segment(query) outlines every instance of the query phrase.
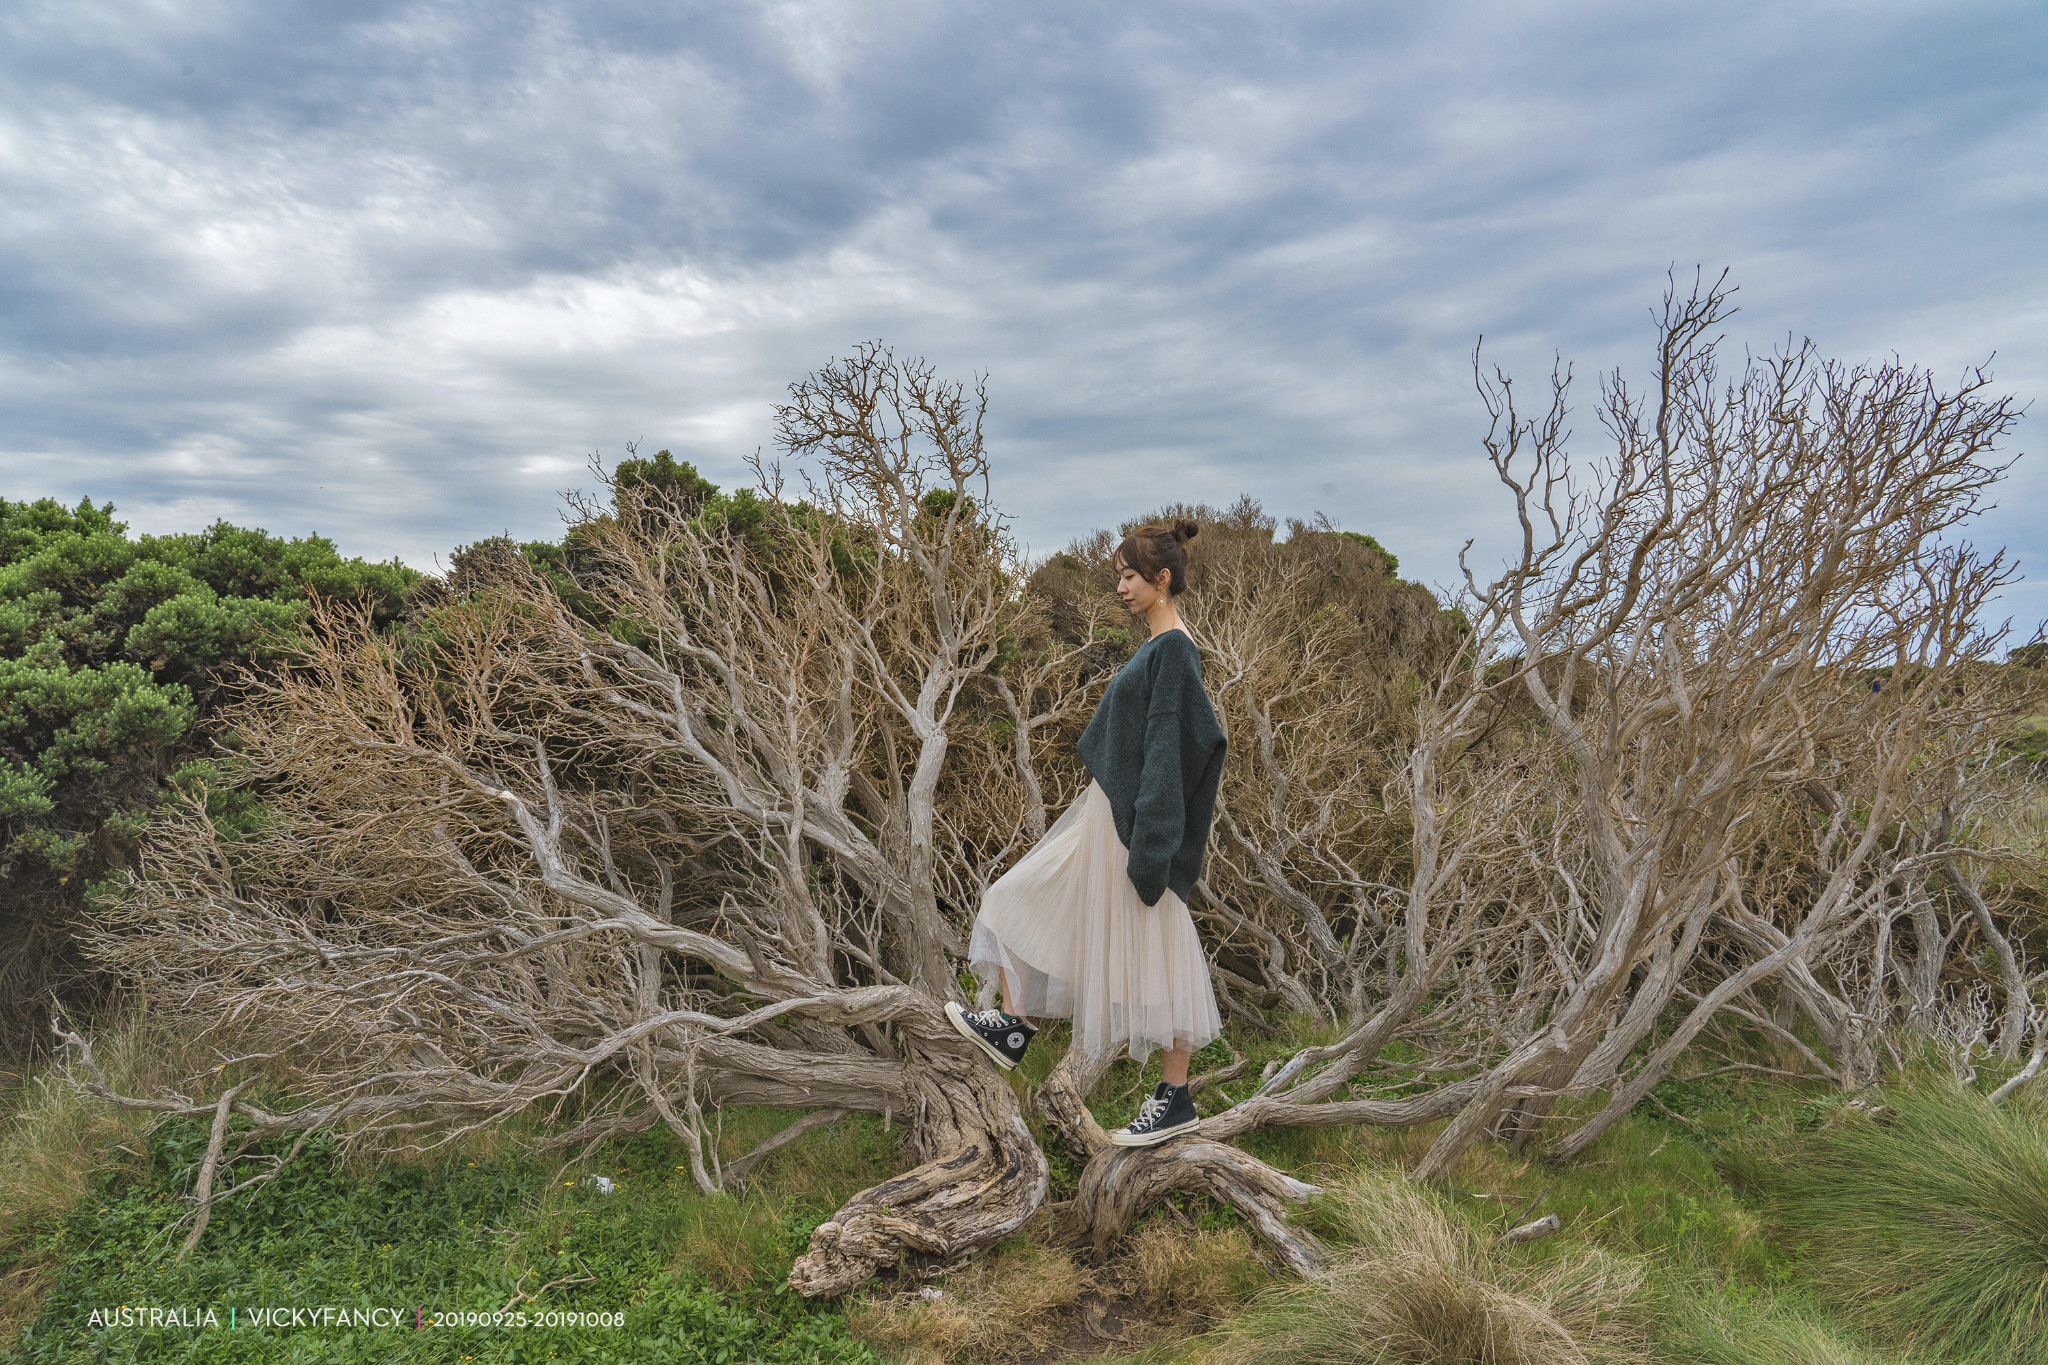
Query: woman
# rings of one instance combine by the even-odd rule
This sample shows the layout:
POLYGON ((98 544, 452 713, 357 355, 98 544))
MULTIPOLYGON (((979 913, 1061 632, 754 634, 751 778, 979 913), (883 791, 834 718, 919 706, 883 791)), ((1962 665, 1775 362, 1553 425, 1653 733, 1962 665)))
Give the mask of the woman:
POLYGON ((1201 682, 1200 652, 1181 624, 1173 599, 1185 590, 1186 542, 1198 533, 1194 522, 1181 518, 1170 528, 1146 525, 1127 535, 1116 552, 1117 590, 1134 615, 1144 615, 1150 635, 1111 682, 1078 743, 1091 778, 1085 790, 1026 855, 986 891, 968 952, 977 971, 1002 977, 1002 1006, 974 1013, 947 1002, 953 1025, 1005 1069, 1015 1069, 1036 1029, 1022 1016, 1071 1017, 1075 1049, 1102 1058, 1123 1045, 1142 1064, 1155 1047, 1164 1051, 1163 1078, 1131 1124, 1109 1135, 1116 1145, 1144 1147, 1195 1131, 1199 1122, 1186 1085, 1190 1054, 1222 1033, 1208 965, 1186 903, 1204 859, 1226 748, 1225 735, 1201 682))

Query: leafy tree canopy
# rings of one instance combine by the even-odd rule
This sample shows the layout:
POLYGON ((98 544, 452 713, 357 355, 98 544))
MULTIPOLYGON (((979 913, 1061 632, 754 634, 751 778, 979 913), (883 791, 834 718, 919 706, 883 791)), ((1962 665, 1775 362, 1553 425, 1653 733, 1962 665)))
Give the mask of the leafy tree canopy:
POLYGON ((127 861, 135 832, 182 760, 194 757, 218 692, 233 666, 263 663, 271 643, 303 628, 309 591, 342 597, 371 596, 380 625, 395 618, 419 574, 401 564, 344 559, 323 536, 289 540, 222 522, 197 533, 131 537, 111 505, 84 500, 70 509, 47 497, 33 502, 0 499, 0 906, 0 958, 12 958, 22 971, 0 970, 0 1023, 13 1012, 15 989, 57 965, 30 943, 61 953, 63 934, 52 929, 88 881, 127 861))

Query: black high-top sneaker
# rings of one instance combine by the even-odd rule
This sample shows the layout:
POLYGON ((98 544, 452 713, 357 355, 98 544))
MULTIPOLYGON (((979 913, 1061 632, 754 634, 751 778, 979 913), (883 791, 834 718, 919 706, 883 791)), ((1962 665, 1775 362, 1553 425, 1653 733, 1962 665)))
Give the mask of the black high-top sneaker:
POLYGON ((1027 1047, 1037 1029, 1025 1020, 996 1008, 975 1012, 966 1011, 957 1002, 947 1001, 945 1008, 948 1017, 959 1032, 974 1042, 1004 1070, 1014 1070, 1021 1061, 1027 1047))
POLYGON ((1162 1080, 1141 1107, 1138 1116, 1126 1127, 1112 1131, 1108 1136, 1112 1144, 1122 1146, 1150 1146, 1197 1131, 1200 1121, 1186 1084, 1175 1086, 1162 1080))

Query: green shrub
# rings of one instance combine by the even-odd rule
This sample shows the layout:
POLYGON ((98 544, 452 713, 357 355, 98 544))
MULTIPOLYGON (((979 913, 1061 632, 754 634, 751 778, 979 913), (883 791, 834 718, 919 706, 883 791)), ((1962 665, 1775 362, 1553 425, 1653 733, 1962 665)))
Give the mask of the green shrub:
POLYGON ((0 501, 0 1046, 12 1052, 48 1042, 46 1009, 53 991, 74 1007, 89 1002, 93 980, 74 950, 73 925, 96 891, 110 889, 137 852, 140 833, 178 764, 211 746, 209 719, 227 676, 241 666, 270 664, 275 641, 295 634, 308 619, 308 593, 367 598, 380 625, 394 621, 420 575, 404 566, 345 559, 321 536, 290 541, 222 523, 195 534, 130 537, 110 504, 0 501))

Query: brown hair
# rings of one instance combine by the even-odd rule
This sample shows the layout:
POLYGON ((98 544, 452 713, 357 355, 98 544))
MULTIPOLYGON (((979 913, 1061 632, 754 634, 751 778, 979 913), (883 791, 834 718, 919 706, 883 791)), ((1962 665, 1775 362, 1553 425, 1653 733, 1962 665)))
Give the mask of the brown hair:
POLYGON ((1134 569, 1149 582, 1154 581, 1161 569, 1170 570, 1168 595, 1178 595, 1185 591, 1188 559, 1185 542, 1197 536, 1198 526, 1194 521, 1185 517, 1176 519, 1170 527, 1148 524, 1137 527, 1124 537, 1113 557, 1112 564, 1119 562, 1134 569))

